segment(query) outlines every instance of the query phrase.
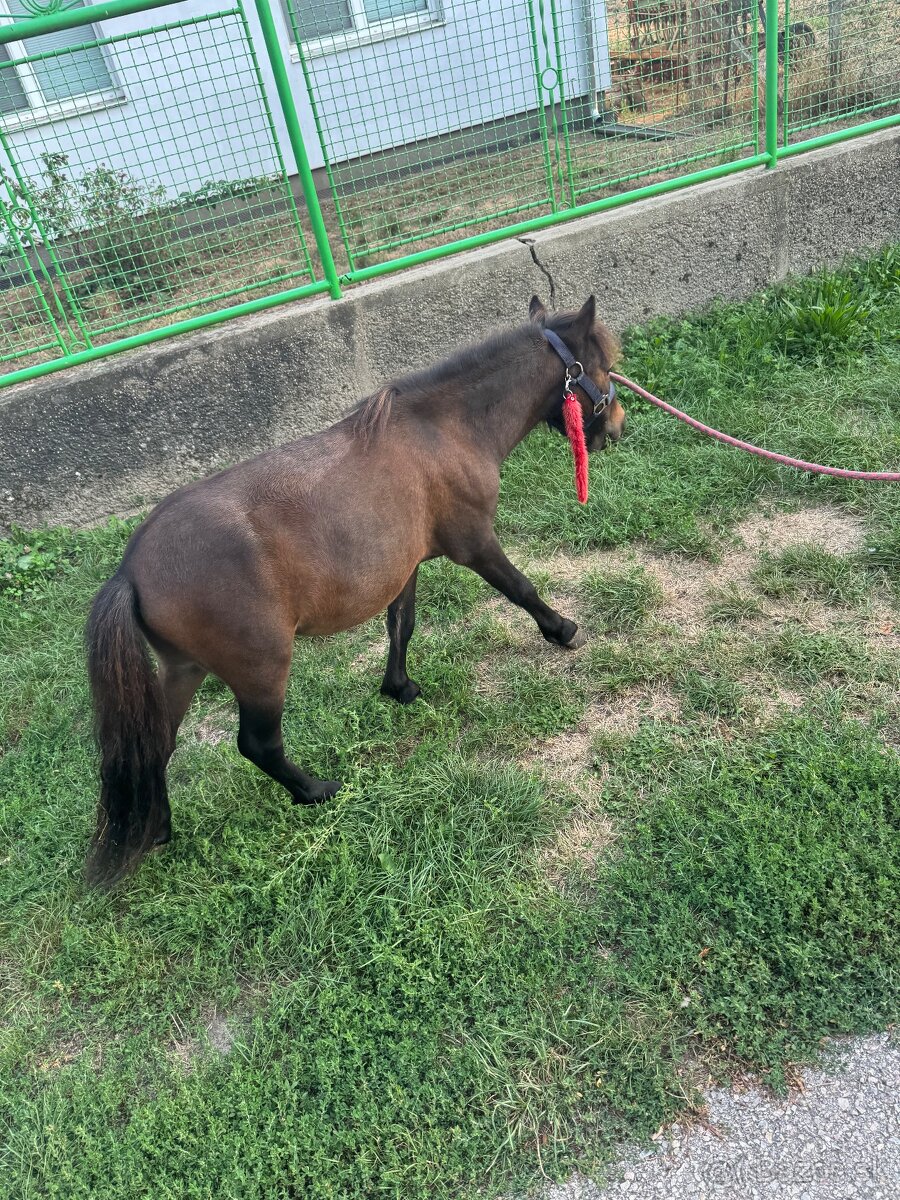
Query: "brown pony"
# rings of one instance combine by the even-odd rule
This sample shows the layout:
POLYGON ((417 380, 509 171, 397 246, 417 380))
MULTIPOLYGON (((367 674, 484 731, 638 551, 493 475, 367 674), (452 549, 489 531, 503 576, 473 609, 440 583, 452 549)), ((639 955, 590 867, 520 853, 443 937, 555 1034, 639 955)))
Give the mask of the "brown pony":
POLYGON ((360 624, 387 607, 389 651, 381 692, 405 704, 421 690, 407 675, 406 651, 414 626, 418 564, 442 555, 471 569, 534 618, 544 638, 570 649, 584 642, 576 626, 540 600, 532 583, 508 561, 493 532, 502 461, 543 420, 560 429, 564 382, 569 375, 561 354, 578 360, 570 375, 577 379, 589 450, 620 438, 625 414, 610 390, 609 371, 617 348, 612 335, 596 319, 593 295, 578 312, 549 317, 536 296, 530 303, 531 322, 457 354, 429 370, 403 376, 365 401, 339 423, 180 489, 162 501, 133 533, 118 570, 95 597, 87 628, 88 663, 101 757, 101 789, 97 827, 87 865, 88 880, 108 887, 134 866, 149 849, 172 836, 165 773, 179 725, 207 672, 223 680, 238 699, 240 752, 289 791, 295 803, 312 804, 333 797, 340 783, 309 776, 285 756, 280 725, 295 635, 328 635, 360 624), (159 661, 153 672, 147 642, 159 661))

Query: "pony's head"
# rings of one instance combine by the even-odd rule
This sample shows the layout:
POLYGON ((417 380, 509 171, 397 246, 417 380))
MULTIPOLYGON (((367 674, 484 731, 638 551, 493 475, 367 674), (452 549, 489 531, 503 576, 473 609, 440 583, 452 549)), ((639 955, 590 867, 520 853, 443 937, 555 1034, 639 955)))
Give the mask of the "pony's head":
MULTIPOLYGON (((622 434, 625 422, 625 411, 615 395, 615 389, 609 375, 619 351, 617 340, 610 330, 596 319, 596 300, 592 294, 579 311, 549 315, 536 294, 530 301, 529 311, 530 319, 543 330, 551 330, 564 343, 577 364, 571 375, 577 377, 579 368, 592 381, 603 400, 602 407, 581 386, 575 385, 573 389, 581 407, 588 451, 601 450, 608 442, 617 442, 622 434)), ((548 424, 561 433, 565 433, 562 415, 562 390, 547 416, 548 424)), ((548 341, 547 353, 559 356, 548 341)))

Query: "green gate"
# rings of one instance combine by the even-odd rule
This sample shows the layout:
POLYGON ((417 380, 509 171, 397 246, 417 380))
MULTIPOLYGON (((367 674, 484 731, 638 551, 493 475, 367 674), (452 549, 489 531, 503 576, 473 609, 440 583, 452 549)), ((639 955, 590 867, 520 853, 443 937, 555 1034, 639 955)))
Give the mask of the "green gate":
POLYGON ((293 40, 302 68, 327 173, 334 224, 339 230, 345 272, 356 272, 404 248, 428 249, 477 229, 495 229, 527 217, 569 208, 573 201, 566 104, 559 50, 559 28, 555 0, 517 0, 494 9, 490 24, 477 25, 466 5, 447 3, 430 27, 426 18, 417 25, 423 36, 397 50, 394 41, 372 42, 364 30, 342 35, 315 36, 328 27, 330 8, 306 2, 304 23, 293 2, 288 5, 293 40), (455 72, 441 88, 443 61, 434 57, 434 45, 464 47, 455 72), (341 71, 334 71, 331 51, 342 52, 341 71))
MULTIPOLYGON (((293 39, 301 63, 328 177, 333 224, 340 229, 346 281, 362 278, 396 256, 427 253, 448 242, 571 211, 645 183, 661 182, 682 173, 749 159, 760 153, 758 6, 720 0, 501 0, 479 19, 480 6, 429 0, 398 0, 404 10, 418 12, 417 39, 395 40, 408 25, 379 24, 381 42, 373 41, 366 25, 336 33, 332 0, 288 0, 293 39)), ((378 0, 361 0, 361 13, 378 10, 378 0)))

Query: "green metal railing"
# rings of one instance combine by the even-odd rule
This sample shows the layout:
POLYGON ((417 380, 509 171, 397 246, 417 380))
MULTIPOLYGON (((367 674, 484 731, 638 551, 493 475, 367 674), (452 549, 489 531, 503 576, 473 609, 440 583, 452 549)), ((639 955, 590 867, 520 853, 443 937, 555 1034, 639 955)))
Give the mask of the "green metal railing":
POLYGON ((16 15, 0 32, 0 372, 0 387, 303 297, 328 295, 375 276, 754 167, 776 168, 779 159, 900 122, 900 59, 895 6, 872 0, 575 0, 253 0, 233 0, 179 17, 178 0, 115 0, 66 8, 66 0, 14 0, 16 15))
POLYGON ((284 108, 286 70, 266 0, 259 0, 259 50, 242 1, 179 20, 158 20, 172 12, 176 0, 110 0, 104 4, 37 15, 0 29, 8 58, 0 64, 0 332, 0 361, 8 368, 0 383, 6 385, 293 299, 340 290, 293 104, 284 108), (100 37, 95 24, 153 10, 153 23, 100 37), (106 131, 100 147, 81 132, 87 112, 106 131), (41 40, 66 30, 77 31, 61 46, 46 49, 41 40), (303 200, 298 202, 285 153, 294 159, 303 200), (277 85, 270 100, 261 64, 267 63, 277 85), (79 99, 61 104, 52 93, 62 85, 79 99), (95 92, 99 60, 111 87, 95 92), (308 246, 310 232, 319 255, 315 267, 308 246), (289 132, 283 149, 278 120, 289 132))

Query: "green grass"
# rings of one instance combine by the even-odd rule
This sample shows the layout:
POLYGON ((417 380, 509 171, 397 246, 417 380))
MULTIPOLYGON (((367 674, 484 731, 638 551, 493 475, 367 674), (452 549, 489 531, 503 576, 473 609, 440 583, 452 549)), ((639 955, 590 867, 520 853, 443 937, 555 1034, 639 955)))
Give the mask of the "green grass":
POLYGON ((579 593, 584 602, 587 615, 594 629, 625 630, 639 628, 654 608, 658 607, 662 600, 662 589, 653 576, 642 567, 635 565, 621 571, 588 571, 579 584, 579 593))
MULTIPOLYGON (((814 304, 818 278, 784 285, 742 305, 723 306, 682 321, 661 320, 634 331, 625 340, 624 373, 690 414, 734 435, 809 461, 879 470, 900 459, 897 375, 900 365, 900 251, 891 248, 868 263, 852 265, 841 278, 865 301, 869 314, 861 337, 843 348, 825 344, 801 359, 785 352, 782 303, 814 304)), ((502 538, 519 540, 542 553, 558 548, 581 551, 646 539, 658 549, 704 555, 718 545, 721 533, 759 501, 786 506, 822 502, 840 503, 869 516, 873 538, 896 539, 900 513, 900 489, 805 474, 717 446, 640 399, 622 392, 631 423, 639 432, 591 464, 590 498, 585 506, 571 504, 571 467, 553 434, 534 436, 512 455, 503 473, 507 492, 498 525, 502 538)))
POLYGON ((830 553, 818 546, 801 544, 786 549, 778 554, 763 553, 754 576, 756 585, 764 595, 775 598, 794 597, 822 599, 831 604, 855 605, 865 599, 871 589, 871 580, 861 566, 850 556, 830 553))
POLYGON ((739 623, 746 620, 751 620, 761 615, 763 611, 762 606, 758 598, 750 592, 743 591, 732 583, 717 590, 711 597, 706 610, 707 619, 717 624, 739 623))
POLYGON ((740 682, 718 672, 689 670, 684 677, 680 687, 689 712, 702 713, 715 718, 723 717, 727 718, 738 716, 745 691, 740 682))
POLYGON ((896 659, 894 655, 876 656, 865 642, 855 634, 837 631, 825 632, 810 630, 792 623, 771 636, 759 649, 761 660, 767 663, 771 670, 807 685, 817 684, 822 681, 889 681, 897 677, 896 659))
POLYGON ((595 640, 587 649, 589 675, 594 685, 605 693, 613 695, 621 691, 672 679, 682 672, 687 655, 685 645, 679 641, 675 642, 658 637, 651 639, 638 636, 628 641, 603 639, 595 640))
MULTIPOLYGON (((79 877, 97 796, 81 638, 90 595, 115 566, 132 524, 18 535, 0 545, 0 1198, 4 1200, 240 1197, 290 1200, 510 1196, 575 1167, 596 1173, 623 1140, 645 1138, 691 1102, 679 1065, 698 1054, 718 1076, 750 1068, 780 1087, 787 1064, 814 1059, 825 1036, 879 1029, 897 1019, 900 759, 882 740, 899 722, 897 654, 868 640, 859 603, 870 596, 892 612, 898 575, 899 491, 799 475, 709 444, 637 401, 625 441, 593 464, 589 505, 575 503, 565 442, 539 432, 515 453, 505 471, 499 527, 511 554, 552 591, 550 555, 638 541, 694 557, 726 550, 735 521, 762 501, 775 511, 828 501, 864 521, 869 548, 855 563, 805 551, 763 565, 764 607, 749 589, 727 588, 700 604, 692 628, 650 623, 659 589, 641 568, 584 571, 572 590, 596 636, 583 652, 554 655, 537 633, 526 648, 485 603, 491 592, 472 576, 444 562, 425 566, 410 667, 424 698, 406 709, 378 697, 384 641, 380 619, 337 639, 298 642, 286 713, 285 738, 299 762, 346 783, 333 804, 301 809, 237 754, 231 695, 213 680, 202 687, 169 770, 176 840, 116 894, 88 893, 79 877), (614 852, 570 865, 577 887, 559 889, 540 864, 573 815, 584 821, 585 795, 560 759, 574 730, 601 779, 587 795, 616 825, 614 852), (678 717, 610 731, 593 715, 656 688, 671 691, 678 717), (834 616, 826 630, 779 613, 783 598, 814 595, 834 616), (766 702, 781 687, 808 695, 798 715, 766 702), (543 771, 532 765, 552 739, 555 757, 543 771)), ((808 458, 876 468, 900 459, 900 297, 896 254, 887 253, 828 282, 805 280, 745 304, 632 332, 624 369, 661 394, 729 431, 808 458), (848 293, 868 314, 840 346, 793 314, 848 293)))
POLYGON ((632 830, 610 872, 602 930, 604 944, 612 947, 634 994, 667 999, 670 1018, 716 1053, 752 1062, 772 1084, 781 1084, 784 1063, 809 1058, 824 1030, 854 1034, 896 1019, 897 938, 891 915, 900 899, 900 758, 883 750, 866 725, 840 722, 835 711, 792 718, 752 739, 694 741, 687 750, 654 734, 635 738, 617 769, 607 797, 608 810, 632 830))

